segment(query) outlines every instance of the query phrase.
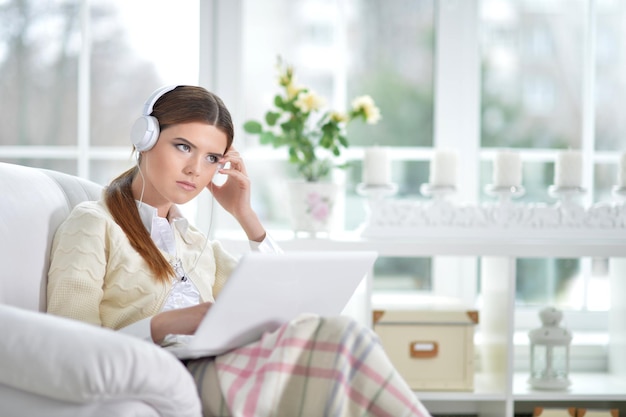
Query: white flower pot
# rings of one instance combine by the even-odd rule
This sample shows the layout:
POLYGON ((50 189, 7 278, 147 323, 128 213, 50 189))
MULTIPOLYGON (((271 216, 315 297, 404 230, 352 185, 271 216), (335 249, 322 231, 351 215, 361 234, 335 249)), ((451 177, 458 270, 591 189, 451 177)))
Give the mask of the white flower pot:
POLYGON ((318 232, 329 232, 338 230, 341 226, 342 222, 343 195, 344 187, 338 184, 330 182, 320 182, 290 181, 288 184, 288 191, 292 223, 293 228, 295 232, 308 232, 314 234, 318 232))

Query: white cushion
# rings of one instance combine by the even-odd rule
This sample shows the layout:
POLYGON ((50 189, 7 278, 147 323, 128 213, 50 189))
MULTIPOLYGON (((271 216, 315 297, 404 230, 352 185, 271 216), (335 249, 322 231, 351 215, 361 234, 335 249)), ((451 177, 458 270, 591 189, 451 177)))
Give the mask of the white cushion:
POLYGON ((172 354, 153 344, 127 335, 75 321, 5 305, 0 305, 0 322, 2 326, 2 342, 0 346, 0 384, 41 396, 74 403, 107 403, 113 401, 141 401, 158 410, 161 416, 201 416, 201 405, 193 379, 186 369, 172 354))

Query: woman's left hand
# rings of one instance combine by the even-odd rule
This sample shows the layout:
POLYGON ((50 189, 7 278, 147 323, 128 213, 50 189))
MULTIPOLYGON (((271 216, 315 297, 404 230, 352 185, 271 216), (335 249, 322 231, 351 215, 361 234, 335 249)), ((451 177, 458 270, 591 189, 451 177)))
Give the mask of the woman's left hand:
POLYGON ((219 163, 225 164, 229 163, 228 168, 222 168, 219 172, 228 176, 226 180, 221 186, 210 181, 207 187, 219 204, 235 218, 240 224, 250 239, 258 241, 265 237, 265 231, 260 222, 250 203, 251 183, 248 177, 245 165, 239 152, 232 146, 219 163))
POLYGON ((228 168, 222 168, 219 172, 228 176, 226 183, 217 186, 214 182, 210 182, 207 187, 222 207, 236 218, 251 211, 250 200, 250 182, 246 170, 245 165, 238 151, 232 146, 220 161, 221 165, 229 164, 228 168))

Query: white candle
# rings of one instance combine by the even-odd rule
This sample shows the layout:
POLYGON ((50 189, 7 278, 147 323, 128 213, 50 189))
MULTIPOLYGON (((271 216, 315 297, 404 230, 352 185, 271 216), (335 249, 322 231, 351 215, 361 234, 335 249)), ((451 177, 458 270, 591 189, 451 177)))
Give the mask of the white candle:
POLYGON ((495 154, 493 169, 493 186, 498 187, 517 187, 521 186, 522 180, 522 167, 520 155, 516 152, 512 151, 500 151, 495 154))
POLYGON ((457 156, 456 152, 452 150, 436 150, 430 165, 429 184, 432 186, 456 186, 457 156))
POLYGON ((370 185, 386 185, 391 183, 391 169, 388 150, 389 149, 381 147, 376 146, 365 149, 362 175, 364 183, 370 185))
POLYGON ((554 184, 557 187, 580 187, 582 184, 582 154, 580 151, 570 150, 558 152, 555 165, 554 184))
POLYGON ((622 153, 620 161, 620 165, 618 173, 618 186, 621 187, 626 187, 626 153, 622 153))

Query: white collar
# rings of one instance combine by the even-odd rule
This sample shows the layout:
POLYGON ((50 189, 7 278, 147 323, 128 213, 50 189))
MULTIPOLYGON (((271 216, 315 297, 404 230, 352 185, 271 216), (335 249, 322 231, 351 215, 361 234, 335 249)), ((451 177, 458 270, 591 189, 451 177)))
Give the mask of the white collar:
MULTIPOLYGON (((144 202, 140 202, 136 200, 136 202, 141 220, 150 234, 152 231, 152 226, 155 218, 159 218, 157 209, 149 205, 144 202)), ((176 205, 172 205, 167 216, 167 220, 170 224, 174 224, 183 237, 185 236, 189 226, 188 220, 182 216, 182 214, 176 205)))
MULTIPOLYGON (((142 201, 135 200, 141 221, 146 228, 150 233, 152 225, 152 219, 159 216, 157 209, 149 204, 147 204, 142 201)), ((182 232, 186 232, 189 224, 186 218, 184 218, 177 205, 172 204, 172 206, 167 214, 167 221, 171 223, 177 223, 181 221, 185 224, 183 228, 177 224, 176 227, 182 232)))

